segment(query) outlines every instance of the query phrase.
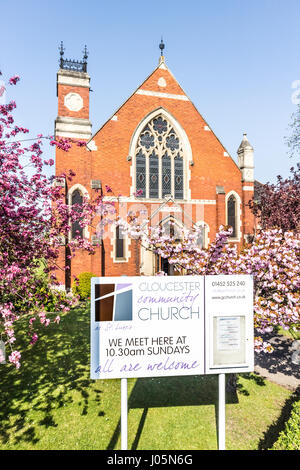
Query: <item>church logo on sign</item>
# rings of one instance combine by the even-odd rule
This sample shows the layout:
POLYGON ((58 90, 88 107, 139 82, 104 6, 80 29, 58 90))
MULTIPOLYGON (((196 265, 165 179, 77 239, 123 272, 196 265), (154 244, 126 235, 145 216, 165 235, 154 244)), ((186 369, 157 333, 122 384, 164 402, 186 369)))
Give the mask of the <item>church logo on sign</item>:
POLYGON ((132 283, 119 283, 115 284, 95 284, 95 320, 100 322, 107 321, 128 321, 132 320, 132 283))

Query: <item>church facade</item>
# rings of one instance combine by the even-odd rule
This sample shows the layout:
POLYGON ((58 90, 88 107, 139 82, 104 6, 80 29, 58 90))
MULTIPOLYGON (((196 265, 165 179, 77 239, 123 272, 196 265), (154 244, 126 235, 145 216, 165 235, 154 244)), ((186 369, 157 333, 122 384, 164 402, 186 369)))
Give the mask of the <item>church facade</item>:
MULTIPOLYGON (((71 183, 65 181, 66 200, 70 205, 81 201, 84 195, 93 198, 94 190, 103 191, 104 200, 113 203, 117 217, 125 217, 128 212, 144 211, 153 224, 159 224, 163 227, 177 227, 198 225, 202 227, 201 244, 206 247, 214 239, 220 225, 230 225, 234 229, 230 241, 241 246, 246 238, 254 232, 254 218, 247 204, 254 194, 254 165, 253 150, 245 133, 238 149, 237 163, 230 155, 175 78, 161 55, 157 67, 101 127, 93 131, 89 116, 90 83, 85 54, 83 62, 68 61, 63 58, 63 48, 57 78, 58 113, 55 123, 55 138, 68 137, 86 141, 86 147, 73 146, 67 153, 56 149, 56 176, 72 168, 76 175, 71 183), (106 185, 110 186, 114 192, 106 191, 106 185)), ((92 272, 95 276, 152 275, 161 270, 172 275, 172 267, 144 248, 137 241, 122 235, 120 227, 112 221, 100 241, 97 228, 83 230, 83 235, 95 242, 95 254, 91 255, 79 250, 70 264, 69 273, 59 275, 60 284, 70 287, 72 277, 84 272, 92 272)), ((66 248, 61 246, 61 264, 66 260, 66 248)))

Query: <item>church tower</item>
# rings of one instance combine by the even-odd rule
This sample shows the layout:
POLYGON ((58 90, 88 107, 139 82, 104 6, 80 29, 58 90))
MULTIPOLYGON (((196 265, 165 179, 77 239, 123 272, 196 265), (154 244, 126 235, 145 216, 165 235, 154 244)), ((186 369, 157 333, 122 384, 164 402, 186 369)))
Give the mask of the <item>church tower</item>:
POLYGON ((87 61, 88 53, 85 45, 83 60, 81 61, 69 60, 64 58, 64 50, 63 43, 61 43, 60 50, 60 66, 57 76, 58 115, 55 121, 55 137, 63 137, 84 140, 88 140, 91 136, 91 124, 89 120, 89 105, 90 77, 87 72, 87 61))
POLYGON ((238 158, 238 165, 241 171, 242 183, 242 191, 243 197, 242 197, 244 234, 246 240, 248 235, 253 234, 254 220, 254 216, 248 205, 254 194, 254 152, 253 148, 247 138, 247 134, 244 133, 242 141, 239 147, 237 152, 238 158))
MULTIPOLYGON (((90 151, 85 147, 76 146, 76 141, 87 141, 91 138, 92 132, 92 127, 89 117, 90 76, 87 72, 87 63, 88 53, 85 45, 82 60, 71 60, 64 58, 64 47, 62 42, 60 48, 60 52, 59 69, 57 73, 57 86, 58 112, 55 122, 55 139, 66 138, 72 139, 71 147, 68 152, 56 147, 55 175, 61 175, 72 169, 75 174, 72 180, 58 178, 59 182, 55 183, 64 187, 65 193, 66 203, 70 205, 74 203, 81 203, 85 195, 89 196, 90 177, 91 173, 90 151)), ((61 266, 69 266, 69 270, 64 273, 58 272, 59 281, 67 288, 71 287, 73 274, 85 271, 91 271, 91 267, 87 261, 84 266, 80 257, 77 257, 71 265, 69 258, 67 242, 66 245, 62 247, 58 264, 61 266)), ((83 235, 88 238, 90 235, 86 229, 83 235)), ((80 231, 80 226, 75 228, 80 231)))

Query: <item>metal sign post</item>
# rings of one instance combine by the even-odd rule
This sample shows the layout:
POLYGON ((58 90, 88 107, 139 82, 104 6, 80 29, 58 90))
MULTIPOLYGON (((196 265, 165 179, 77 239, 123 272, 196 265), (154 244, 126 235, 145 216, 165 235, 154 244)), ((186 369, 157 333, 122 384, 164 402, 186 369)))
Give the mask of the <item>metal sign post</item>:
POLYGON ((1 338, 0 343, 0 364, 6 364, 6 358, 5 347, 5 343, 1 338))
POLYGON ((225 375, 226 374, 222 373, 218 375, 219 386, 219 390, 218 392, 219 396, 218 419, 218 449, 221 450, 225 450, 225 375))
POLYGON ((121 378, 121 450, 127 450, 128 444, 128 395, 127 378, 121 378))

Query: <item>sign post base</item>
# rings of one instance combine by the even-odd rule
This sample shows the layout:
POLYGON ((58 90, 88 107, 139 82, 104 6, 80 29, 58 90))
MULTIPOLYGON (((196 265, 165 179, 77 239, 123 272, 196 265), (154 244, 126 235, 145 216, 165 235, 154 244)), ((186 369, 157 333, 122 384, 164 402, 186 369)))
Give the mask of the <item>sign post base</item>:
POLYGON ((218 375, 219 383, 219 397, 218 418, 218 449, 221 450, 225 450, 225 374, 223 373, 218 375))
POLYGON ((127 378, 122 378, 121 381, 121 450, 127 450, 128 444, 128 395, 127 378))

